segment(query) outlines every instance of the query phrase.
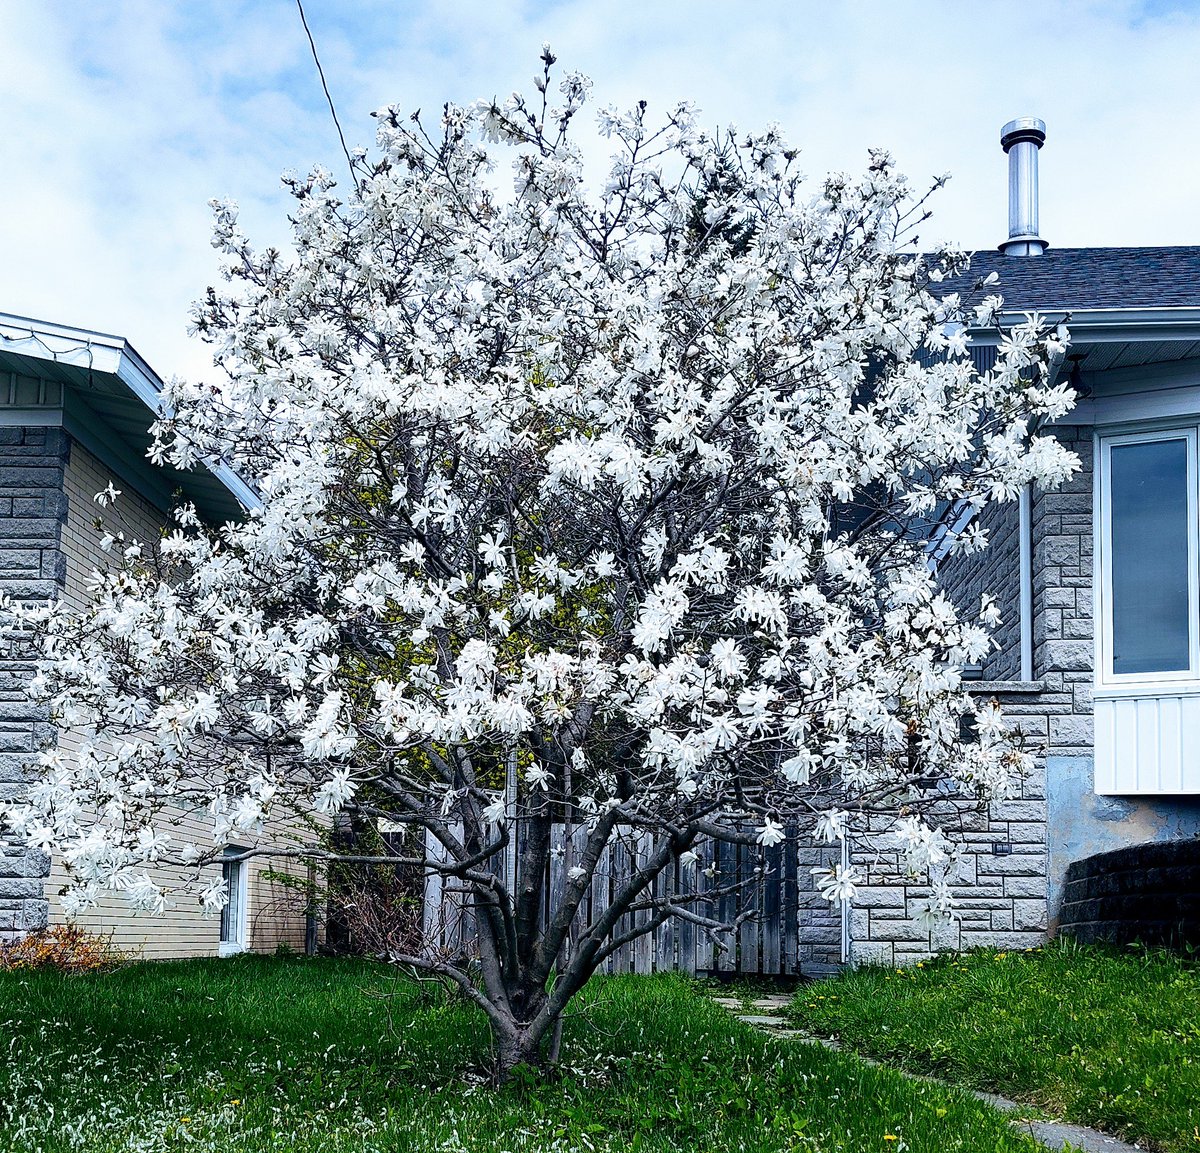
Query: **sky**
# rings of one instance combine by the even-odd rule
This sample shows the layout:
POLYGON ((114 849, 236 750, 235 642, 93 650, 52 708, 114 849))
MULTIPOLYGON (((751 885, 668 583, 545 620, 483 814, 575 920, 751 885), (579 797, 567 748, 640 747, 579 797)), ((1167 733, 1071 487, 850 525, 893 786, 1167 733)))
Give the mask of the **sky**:
MULTIPOLYGON (((1041 154, 1041 234, 1053 246, 1200 244, 1200 1, 807 0, 726 2, 659 0, 303 0, 306 13, 349 146, 373 144, 372 110, 392 103, 436 118, 443 104, 530 91, 542 43, 548 40, 563 66, 592 76, 595 106, 648 101, 653 111, 687 99, 700 107, 703 126, 757 128, 776 121, 801 152, 801 167, 815 180, 831 170, 861 171, 870 146, 887 146, 916 186, 948 170, 953 179, 936 198, 927 238, 992 249, 1007 235, 1007 172, 999 128, 1013 117, 1035 115, 1047 122, 1048 140, 1041 154)), ((346 166, 294 0, 0 0, 0 311, 125 336, 162 376, 212 376, 210 352, 186 333, 188 308, 219 275, 209 238, 211 198, 238 201, 245 230, 257 247, 286 244, 288 201, 278 175, 320 163, 342 176, 346 166)))

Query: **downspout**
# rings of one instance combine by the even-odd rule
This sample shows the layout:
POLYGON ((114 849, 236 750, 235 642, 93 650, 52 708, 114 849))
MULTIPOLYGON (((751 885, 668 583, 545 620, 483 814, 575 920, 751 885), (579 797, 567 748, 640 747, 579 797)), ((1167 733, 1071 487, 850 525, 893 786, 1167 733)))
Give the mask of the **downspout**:
MULTIPOLYGON (((1030 683, 1034 678, 1033 643, 1033 583, 1032 566, 1033 554, 1032 531, 1032 483, 1027 483, 1022 487, 1019 497, 1019 604, 1020 680, 1030 683)), ((1047 369, 1051 387, 1057 382, 1066 358, 1065 351, 1060 351, 1050 357, 1047 369)), ((1035 436, 1043 426, 1042 417, 1036 417, 1029 434, 1035 436)), ((1060 324, 1060 335, 1065 339, 1065 332, 1060 324)))
POLYGON ((515 905, 515 897, 517 881, 518 791, 518 769, 516 751, 510 751, 506 757, 505 796, 505 812, 508 834, 508 841, 504 856, 504 885, 511 908, 515 905))
MULTIPOLYGON (((850 926, 850 914, 851 902, 848 898, 840 902, 841 907, 840 916, 840 964, 845 965, 850 962, 851 945, 850 926)), ((841 866, 843 872, 848 871, 850 862, 849 841, 848 835, 843 835, 840 842, 841 850, 841 866)))
POLYGON ((1020 680, 1028 682, 1033 680, 1033 607, 1031 487, 1028 483, 1022 487, 1019 498, 1019 604, 1020 680))

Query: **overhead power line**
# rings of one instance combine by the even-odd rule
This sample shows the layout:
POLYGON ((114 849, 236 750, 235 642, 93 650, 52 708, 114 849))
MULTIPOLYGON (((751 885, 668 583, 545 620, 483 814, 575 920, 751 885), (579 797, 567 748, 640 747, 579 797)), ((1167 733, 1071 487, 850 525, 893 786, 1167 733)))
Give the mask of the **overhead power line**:
POLYGON ((342 149, 347 161, 352 181, 357 190, 358 182, 353 163, 337 114, 335 107, 318 54, 315 42, 309 27, 301 0, 296 0, 302 24, 308 40, 321 83, 341 145, 342 149))

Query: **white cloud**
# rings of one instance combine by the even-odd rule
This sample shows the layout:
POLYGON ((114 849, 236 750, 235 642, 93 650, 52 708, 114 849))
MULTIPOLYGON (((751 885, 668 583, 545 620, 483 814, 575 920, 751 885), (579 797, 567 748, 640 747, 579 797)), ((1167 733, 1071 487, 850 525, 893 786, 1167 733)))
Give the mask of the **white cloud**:
MULTIPOLYGON (((543 38, 551 41, 562 65, 591 73, 602 103, 696 101, 710 125, 782 123, 810 174, 861 166, 868 145, 889 146, 917 184, 948 168, 956 177, 938 199, 929 236, 990 248, 1005 232, 1005 162, 997 141, 1001 123, 1016 115, 1040 115, 1050 131, 1042 162, 1042 232, 1053 245, 1184 244, 1197 241, 1194 207, 1199 180, 1194 139, 1200 108, 1193 61, 1200 56, 1200 13, 1194 5, 1067 2, 966 5, 939 0, 807 3, 569 0, 555 4, 468 0, 459 3, 307 0, 306 8, 350 145, 371 143, 370 109, 393 102, 436 118, 443 102, 528 88, 543 38)), ((164 374, 205 372, 208 353, 183 335, 188 304, 216 277, 216 261, 208 242, 208 198, 229 196, 241 203, 247 232, 260 245, 286 239, 286 207, 277 174, 319 161, 341 173, 344 164, 292 0, 185 0, 63 5, 44 0, 0 0, 1 212, 5 276, 0 309, 122 333, 164 374)))

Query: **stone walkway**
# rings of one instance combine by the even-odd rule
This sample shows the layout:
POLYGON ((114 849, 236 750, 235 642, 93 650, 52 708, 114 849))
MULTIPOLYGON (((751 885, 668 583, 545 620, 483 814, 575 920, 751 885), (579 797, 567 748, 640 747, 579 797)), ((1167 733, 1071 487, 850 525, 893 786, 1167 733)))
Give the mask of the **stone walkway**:
MULTIPOLYGON (((836 1041, 820 1038, 790 1026, 783 1013, 791 997, 768 993, 749 1000, 720 995, 712 999, 738 1019, 775 1037, 788 1038, 837 1050, 841 1048, 836 1041)), ((1057 1151, 1069 1148, 1088 1153, 1141 1153, 1141 1147, 1129 1144, 1094 1129, 1058 1122, 1015 1118, 1010 1124, 1028 1133, 1046 1148, 1057 1151)), ((1020 1103, 994 1094, 964 1089, 978 1099, 1004 1113, 1018 1112, 1024 1108, 1020 1103)), ((954 1087, 936 1078, 904 1073, 913 1079, 932 1082, 948 1088, 954 1087)), ((863 1055, 857 1055, 860 1060, 873 1065, 882 1064, 863 1055)))

